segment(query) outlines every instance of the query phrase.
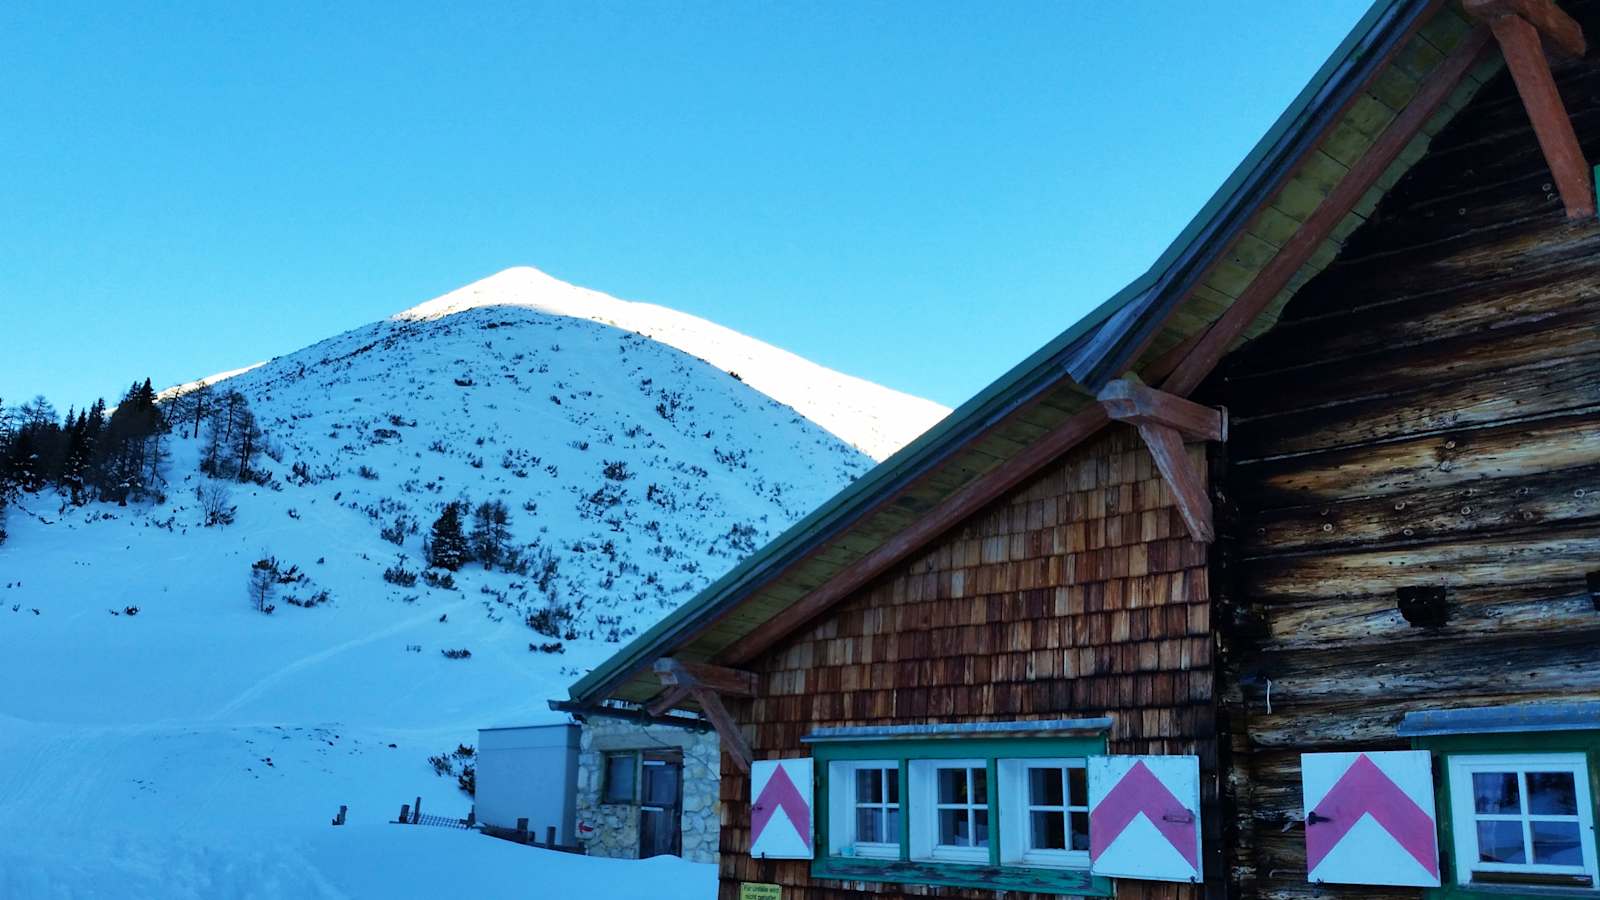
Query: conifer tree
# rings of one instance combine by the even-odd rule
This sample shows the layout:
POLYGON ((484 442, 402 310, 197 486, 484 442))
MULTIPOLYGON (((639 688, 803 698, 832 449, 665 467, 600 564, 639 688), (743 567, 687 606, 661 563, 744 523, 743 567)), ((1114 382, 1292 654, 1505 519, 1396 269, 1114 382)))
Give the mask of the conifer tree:
POLYGON ((483 563, 484 569, 489 569, 503 558, 509 538, 509 512, 503 501, 491 500, 479 504, 474 511, 474 520, 469 540, 472 557, 483 563))
POLYGON ((432 525, 430 542, 427 549, 429 565, 451 571, 458 571, 468 558, 468 547, 461 523, 459 502, 448 503, 441 514, 432 525))

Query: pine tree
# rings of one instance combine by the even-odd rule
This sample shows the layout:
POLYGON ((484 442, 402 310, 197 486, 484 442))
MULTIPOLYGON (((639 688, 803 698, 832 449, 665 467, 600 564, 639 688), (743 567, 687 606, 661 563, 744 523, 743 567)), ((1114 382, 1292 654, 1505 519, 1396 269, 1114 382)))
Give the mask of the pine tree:
POLYGON ((469 540, 472 557, 483 563, 485 569, 489 569, 503 558, 506 546, 509 540, 509 512, 503 501, 493 500, 480 503, 474 511, 474 520, 469 540))
POLYGON ((270 614, 276 607, 271 601, 276 590, 278 571, 276 560, 270 556, 252 563, 248 583, 248 595, 253 607, 259 612, 270 614))
POLYGON ((252 463, 259 452, 263 434, 252 411, 242 403, 235 413, 230 450, 235 464, 235 476, 240 482, 250 480, 252 463))
POLYGON ((428 552, 428 561, 431 566, 452 571, 458 571, 468 558, 468 547, 462 528, 459 503, 451 502, 445 506, 444 510, 432 526, 428 552))

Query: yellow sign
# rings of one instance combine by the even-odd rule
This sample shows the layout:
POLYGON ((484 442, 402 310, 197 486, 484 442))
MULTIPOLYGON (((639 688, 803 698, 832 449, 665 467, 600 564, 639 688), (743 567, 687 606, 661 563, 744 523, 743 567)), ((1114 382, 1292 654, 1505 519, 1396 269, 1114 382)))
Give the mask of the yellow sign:
POLYGON ((740 888, 739 900, 781 900, 782 896, 780 886, 776 884, 760 883, 741 883, 740 888))

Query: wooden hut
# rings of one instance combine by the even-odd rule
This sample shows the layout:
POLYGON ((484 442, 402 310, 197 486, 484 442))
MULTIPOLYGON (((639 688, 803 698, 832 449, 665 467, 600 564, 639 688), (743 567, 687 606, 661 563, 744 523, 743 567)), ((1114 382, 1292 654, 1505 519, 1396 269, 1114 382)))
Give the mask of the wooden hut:
POLYGON ((1147 274, 574 685, 564 708, 597 714, 704 716, 722 738, 721 898, 965 897, 1600 897, 1594 830, 1600 769, 1600 241, 1588 152, 1600 149, 1600 64, 1585 58, 1584 31, 1600 27, 1600 2, 1384 0, 1373 8, 1203 211, 1147 274))

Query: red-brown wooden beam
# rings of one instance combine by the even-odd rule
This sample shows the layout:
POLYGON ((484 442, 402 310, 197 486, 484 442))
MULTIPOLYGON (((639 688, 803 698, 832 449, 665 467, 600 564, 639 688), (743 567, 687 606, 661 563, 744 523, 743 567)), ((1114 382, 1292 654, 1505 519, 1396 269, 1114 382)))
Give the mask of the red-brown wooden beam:
POLYGON ((867 584, 870 580, 1014 488, 1058 456, 1095 433, 1109 421, 1103 407, 1093 403, 1045 435, 1029 443, 1020 453, 959 489, 908 526, 821 585, 717 654, 720 661, 735 665, 746 662, 840 600, 867 584))
POLYGON ((1539 31, 1522 16, 1507 14, 1490 19, 1489 24, 1501 48, 1561 197, 1569 220, 1591 218, 1596 212, 1596 200, 1590 167, 1583 154, 1541 45, 1539 31))
POLYGON ((691 694, 690 688, 676 685, 666 689, 646 706, 646 711, 650 716, 657 717, 663 716, 671 710, 680 706, 691 694))
POLYGON ((1139 426, 1149 424, 1170 427, 1186 437, 1200 441, 1227 441, 1227 420, 1224 412, 1148 386, 1131 375, 1109 382, 1097 397, 1111 419, 1139 426))
POLYGON ((1202 477, 1190 461, 1184 446, 1184 437, 1204 441, 1226 441, 1226 415, 1222 412, 1146 386, 1130 376, 1110 382, 1097 398, 1111 419, 1126 422, 1135 426, 1169 488, 1192 539, 1207 544, 1214 541, 1213 508, 1202 477))
POLYGON ((697 663, 665 657, 656 661, 653 668, 661 682, 666 686, 691 688, 701 687, 726 695, 749 698, 757 693, 757 678, 753 673, 704 663, 697 663))
POLYGON ((757 688, 756 677, 750 673, 707 664, 682 661, 671 658, 661 658, 652 667, 661 681, 669 690, 649 707, 650 711, 660 709, 664 712, 686 699, 685 695, 693 698, 719 735, 722 749, 727 752, 741 771, 749 773, 753 754, 737 723, 722 704, 721 693, 739 696, 753 696, 757 688))
POLYGON ((1532 25, 1557 53, 1579 59, 1587 53, 1586 40, 1581 24, 1566 13, 1552 0, 1463 0, 1463 10, 1470 16, 1488 22, 1507 15, 1518 15, 1532 25))
POLYGON ((692 692, 705 715, 719 735, 721 749, 729 755, 741 772, 749 773, 753 758, 753 754, 737 723, 723 705, 719 696, 714 692, 701 688, 695 688, 692 692))
POLYGON ((1488 29, 1479 27, 1462 40, 1428 78, 1421 89, 1293 234, 1159 386, 1169 393, 1187 397, 1205 380, 1234 342, 1268 306, 1412 140, 1475 63, 1489 40, 1488 29))

